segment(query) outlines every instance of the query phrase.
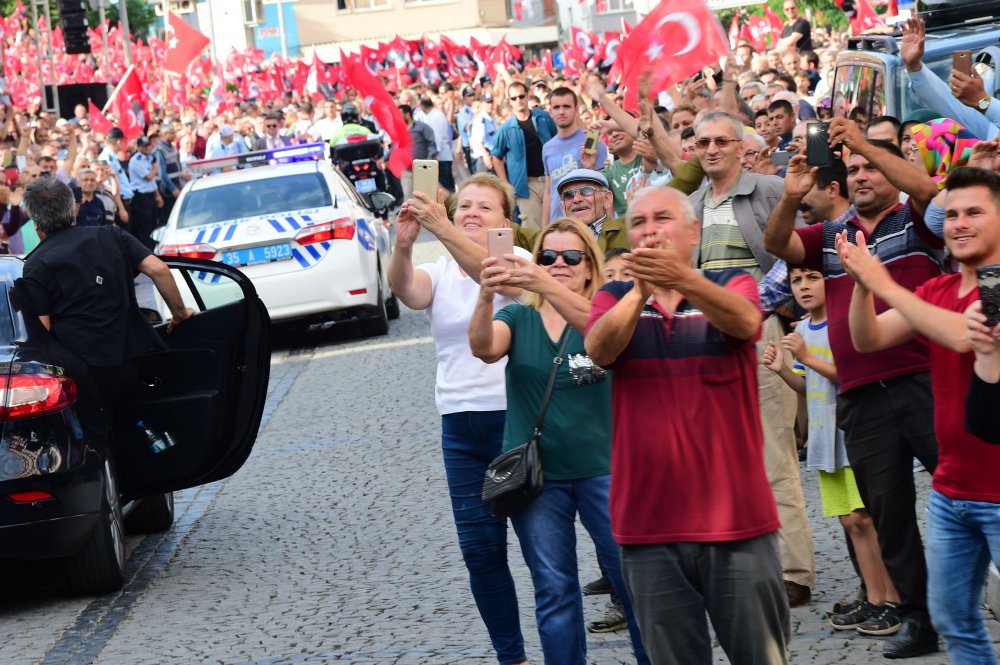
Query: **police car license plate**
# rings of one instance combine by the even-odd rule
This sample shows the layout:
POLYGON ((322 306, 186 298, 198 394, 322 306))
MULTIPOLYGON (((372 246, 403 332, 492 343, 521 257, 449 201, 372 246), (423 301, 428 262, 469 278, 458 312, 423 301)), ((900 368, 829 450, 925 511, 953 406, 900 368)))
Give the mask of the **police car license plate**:
POLYGON ((367 178, 356 181, 356 190, 360 193, 368 193, 376 191, 376 183, 374 178, 367 178))
POLYGON ((282 243, 273 245, 230 251, 222 253, 222 262, 231 266, 243 266, 292 259, 292 247, 290 243, 282 243))

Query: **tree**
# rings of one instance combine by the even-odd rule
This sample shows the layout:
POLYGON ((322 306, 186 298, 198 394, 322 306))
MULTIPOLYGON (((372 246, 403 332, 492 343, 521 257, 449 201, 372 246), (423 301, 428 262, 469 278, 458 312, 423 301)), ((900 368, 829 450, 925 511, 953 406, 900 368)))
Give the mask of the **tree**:
MULTIPOLYGON (((126 0, 129 23, 129 27, 133 37, 150 35, 157 21, 155 8, 145 0, 126 0)), ((108 2, 106 10, 106 17, 112 27, 120 21, 118 5, 108 2)), ((89 25, 94 26, 99 26, 99 11, 91 10, 87 13, 89 25)))
MULTIPOLYGON (((812 25, 818 27, 825 27, 840 31, 848 28, 848 21, 834 0, 797 0, 800 11, 804 16, 808 13, 812 15, 812 25)), ((736 9, 728 9, 718 12, 720 21, 727 30, 736 9)), ((762 5, 753 5, 740 8, 742 15, 764 15, 762 5)), ((771 8, 780 17, 784 20, 783 7, 783 0, 766 0, 771 8)))

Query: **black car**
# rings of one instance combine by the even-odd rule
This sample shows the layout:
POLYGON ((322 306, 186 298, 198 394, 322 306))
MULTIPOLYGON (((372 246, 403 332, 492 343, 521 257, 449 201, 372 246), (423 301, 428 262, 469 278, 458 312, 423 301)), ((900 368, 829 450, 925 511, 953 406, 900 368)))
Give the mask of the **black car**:
POLYGON ((251 282, 235 269, 215 262, 190 259, 166 259, 187 303, 199 312, 167 336, 165 323, 156 326, 169 348, 141 357, 138 379, 129 389, 127 403, 117 405, 110 442, 87 435, 88 401, 77 399, 79 389, 66 358, 37 319, 20 314, 17 283, 24 265, 20 258, 0 256, 0 559, 66 558, 66 583, 73 593, 94 594, 116 591, 123 585, 125 566, 124 529, 146 532, 167 530, 173 522, 173 492, 228 477, 238 470, 250 454, 262 416, 270 368, 269 317, 251 282), (207 305, 199 290, 206 284, 230 284, 227 298, 219 299, 218 290, 207 305))

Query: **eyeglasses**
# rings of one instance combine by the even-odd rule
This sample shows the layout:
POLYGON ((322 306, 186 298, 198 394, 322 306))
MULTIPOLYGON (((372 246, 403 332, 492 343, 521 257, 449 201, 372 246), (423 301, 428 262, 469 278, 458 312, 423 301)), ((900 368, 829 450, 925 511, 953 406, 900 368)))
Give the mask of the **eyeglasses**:
POLYGON ((695 141, 696 148, 703 150, 708 148, 713 142, 721 149, 726 149, 729 145, 740 142, 736 139, 723 137, 715 137, 713 138, 702 138, 695 141))
POLYGON ((522 94, 518 95, 513 95, 508 98, 512 101, 515 101, 525 99, 527 95, 525 94, 522 94))
POLYGON ((760 151, 752 150, 748 150, 744 152, 744 157, 747 158, 754 158, 758 156, 759 152, 760 151))
POLYGON ((584 252, 580 250, 564 250, 560 251, 554 250, 542 250, 538 256, 538 264, 542 266, 550 266, 554 264, 559 256, 562 256, 566 265, 573 266, 580 264, 584 257, 584 252))
POLYGON ((264 128, 276 128, 279 126, 276 124, 268 124, 264 126, 266 127, 264 128))
POLYGON ((561 194, 561 198, 566 201, 574 199, 578 193, 585 197, 590 197, 594 195, 597 190, 597 188, 593 186, 582 186, 582 187, 564 190, 561 194))

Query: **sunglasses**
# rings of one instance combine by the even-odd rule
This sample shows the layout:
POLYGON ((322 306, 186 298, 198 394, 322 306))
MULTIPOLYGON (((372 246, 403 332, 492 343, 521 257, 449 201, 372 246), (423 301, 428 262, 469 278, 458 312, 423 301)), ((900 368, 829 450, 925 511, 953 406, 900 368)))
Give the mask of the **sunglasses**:
POLYGON ((279 126, 276 124, 268 124, 264 126, 266 127, 264 128, 276 128, 279 126))
POLYGON ((566 201, 570 201, 576 197, 577 193, 585 197, 590 197, 594 195, 597 190, 597 188, 593 186, 581 186, 583 187, 568 189, 564 190, 561 194, 561 198, 566 201))
POLYGON ((554 250, 542 250, 539 254, 537 260, 539 265, 544 266, 549 266, 554 265, 558 257, 562 256, 566 265, 573 266, 580 264, 584 257, 584 252, 580 250, 564 250, 560 251, 554 250))
POLYGON ((703 138, 695 141, 695 146, 699 149, 706 149, 714 142, 719 148, 724 149, 731 145, 740 141, 737 139, 721 137, 717 137, 715 138, 703 138))
POLYGON ((525 99, 527 95, 525 94, 522 94, 518 95, 513 95, 508 98, 512 101, 515 101, 525 99))

